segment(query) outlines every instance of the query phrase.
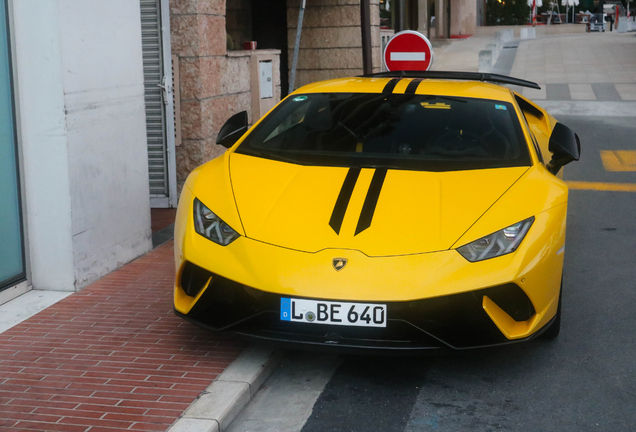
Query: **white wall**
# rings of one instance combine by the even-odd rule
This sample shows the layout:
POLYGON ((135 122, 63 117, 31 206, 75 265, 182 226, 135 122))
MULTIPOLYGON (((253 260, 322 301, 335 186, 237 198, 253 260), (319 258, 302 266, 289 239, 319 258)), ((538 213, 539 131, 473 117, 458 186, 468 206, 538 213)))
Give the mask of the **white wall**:
POLYGON ((76 284, 81 286, 150 250, 150 216, 141 35, 140 7, 138 0, 59 0, 63 77, 65 97, 70 186, 76 284))
POLYGON ((17 78, 22 140, 32 287, 39 289, 77 290, 151 249, 150 221, 139 1, 125 0, 13 0, 17 78))
POLYGON ((13 33, 17 91, 16 96, 18 107, 17 113, 19 140, 22 150, 27 232, 29 240, 28 249, 31 266, 31 282, 36 288, 47 289, 74 290, 75 282, 73 267, 71 216, 71 205, 66 130, 57 2, 49 0, 15 0, 11 3, 13 7, 13 33))

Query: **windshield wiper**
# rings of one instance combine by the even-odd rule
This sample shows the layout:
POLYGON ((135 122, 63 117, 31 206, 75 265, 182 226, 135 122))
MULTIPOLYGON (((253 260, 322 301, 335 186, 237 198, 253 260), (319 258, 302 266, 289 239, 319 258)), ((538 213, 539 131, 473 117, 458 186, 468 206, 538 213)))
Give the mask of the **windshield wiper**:
POLYGON ((343 127, 346 131, 350 133, 356 140, 358 142, 360 141, 359 137, 345 125, 341 122, 339 122, 338 125, 339 126, 343 127))

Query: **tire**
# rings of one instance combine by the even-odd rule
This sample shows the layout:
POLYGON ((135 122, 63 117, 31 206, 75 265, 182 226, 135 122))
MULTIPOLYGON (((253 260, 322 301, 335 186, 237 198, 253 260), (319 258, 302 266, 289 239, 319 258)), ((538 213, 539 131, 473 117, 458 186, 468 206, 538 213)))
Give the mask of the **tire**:
POLYGON ((562 299, 562 282, 561 285, 560 292, 557 311, 554 320, 548 329, 543 332, 540 336, 541 338, 549 340, 555 339, 559 335, 560 331, 561 321, 562 299))

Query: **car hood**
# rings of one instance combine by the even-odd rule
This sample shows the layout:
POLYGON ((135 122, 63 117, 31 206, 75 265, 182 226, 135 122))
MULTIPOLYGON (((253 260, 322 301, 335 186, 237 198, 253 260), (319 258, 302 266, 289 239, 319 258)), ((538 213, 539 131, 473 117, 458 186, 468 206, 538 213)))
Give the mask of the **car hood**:
POLYGON ((430 172, 386 169, 313 166, 304 166, 233 153, 230 159, 230 173, 232 186, 240 218, 247 237, 274 245, 306 252, 315 252, 330 248, 358 250, 369 256, 384 256, 423 253, 449 249, 529 168, 521 167, 444 172, 430 172))

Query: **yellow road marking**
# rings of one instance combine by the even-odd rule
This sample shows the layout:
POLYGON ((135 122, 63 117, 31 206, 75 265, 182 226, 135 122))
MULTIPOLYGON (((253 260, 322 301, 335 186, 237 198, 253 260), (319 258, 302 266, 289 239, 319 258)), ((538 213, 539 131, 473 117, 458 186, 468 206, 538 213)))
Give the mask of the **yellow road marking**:
POLYGON ((570 189, 579 190, 589 190, 608 191, 631 192, 636 192, 636 184, 628 183, 612 183, 594 182, 572 181, 566 181, 566 183, 570 189))
POLYGON ((604 167, 606 171, 622 172, 629 171, 636 171, 636 150, 617 150, 615 151, 602 151, 600 152, 604 167))

